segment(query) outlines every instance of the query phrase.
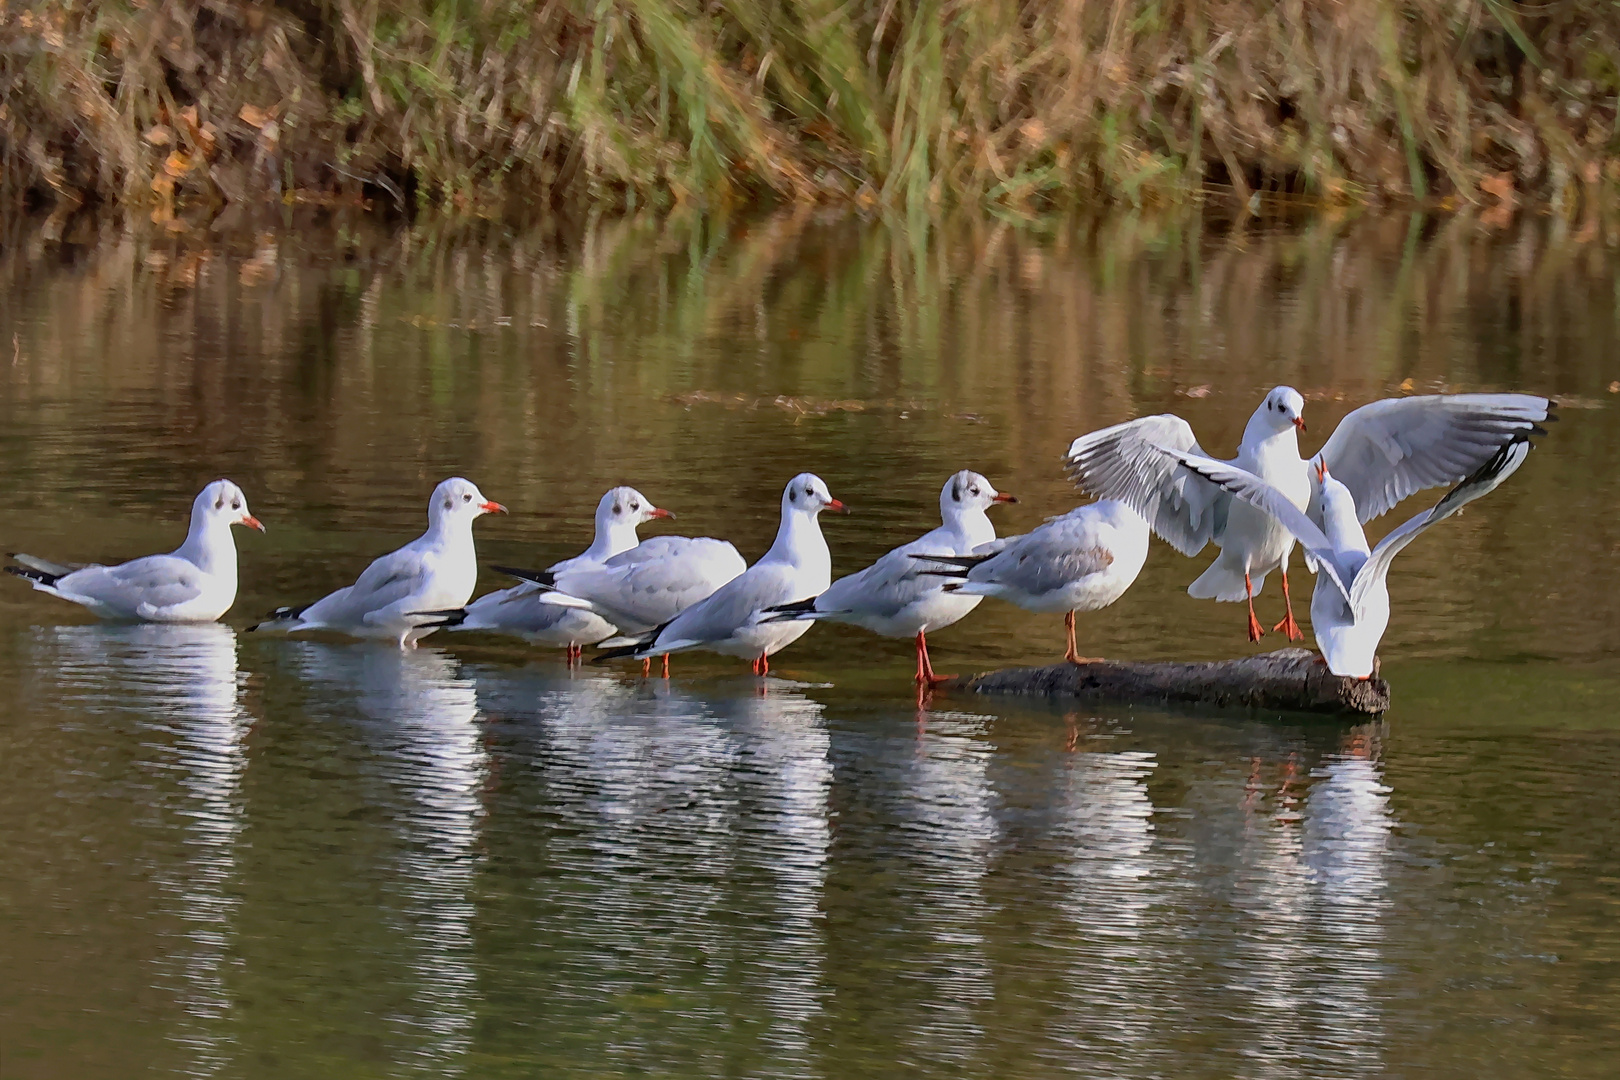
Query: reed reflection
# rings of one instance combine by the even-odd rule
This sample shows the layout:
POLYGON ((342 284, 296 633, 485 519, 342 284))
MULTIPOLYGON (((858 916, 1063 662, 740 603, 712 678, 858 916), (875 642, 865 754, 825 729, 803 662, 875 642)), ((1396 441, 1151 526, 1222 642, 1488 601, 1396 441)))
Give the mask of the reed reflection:
POLYGON ((397 921, 408 946, 414 1008, 388 1017, 412 1047, 416 1066, 459 1075, 472 1041, 478 993, 474 956, 474 879, 482 859, 480 833, 485 814, 482 795, 489 772, 488 756, 481 739, 475 683, 458 675, 456 661, 436 650, 291 642, 300 676, 320 691, 327 707, 344 708, 351 704, 364 720, 361 729, 389 785, 403 796, 389 808, 397 847, 385 875, 399 895, 399 907, 382 915, 397 921))
POLYGON ((141 624, 56 627, 39 638, 40 669, 52 671, 89 712, 124 710, 139 718, 142 753, 161 788, 163 778, 173 777, 179 790, 164 798, 165 819, 171 814, 183 831, 180 857, 155 861, 152 869, 164 899, 164 914, 175 920, 181 930, 163 938, 160 983, 174 994, 183 1016, 169 1037, 187 1049, 186 1074, 205 1078, 230 1071, 237 1056, 231 976, 235 964, 235 918, 239 905, 237 844, 246 819, 241 787, 248 760, 244 743, 252 720, 241 705, 235 633, 220 624, 172 625, 141 624))

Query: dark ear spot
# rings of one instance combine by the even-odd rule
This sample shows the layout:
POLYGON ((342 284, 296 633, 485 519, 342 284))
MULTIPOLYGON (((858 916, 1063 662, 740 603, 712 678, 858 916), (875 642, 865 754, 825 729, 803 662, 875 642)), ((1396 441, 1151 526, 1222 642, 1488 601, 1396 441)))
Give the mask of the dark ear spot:
POLYGON ((612 508, 612 512, 616 515, 621 513, 621 508, 616 502, 612 508))
POLYGON ((453 506, 453 500, 447 497, 443 504, 445 509, 451 509, 453 506))
POLYGON ((222 509, 224 504, 223 496, 216 499, 215 508, 217 510, 222 509))
POLYGON ((961 502, 961 488, 959 480, 953 479, 952 484, 951 493, 952 501, 961 502))

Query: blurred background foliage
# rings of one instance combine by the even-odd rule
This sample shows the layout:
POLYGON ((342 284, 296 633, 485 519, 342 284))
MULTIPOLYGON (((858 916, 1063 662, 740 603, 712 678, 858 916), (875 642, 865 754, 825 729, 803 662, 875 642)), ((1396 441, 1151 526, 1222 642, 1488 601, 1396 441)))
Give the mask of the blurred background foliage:
POLYGON ((982 206, 1029 215, 1086 204, 1181 202, 1210 187, 1350 202, 1413 198, 1508 207, 1534 199, 1572 214, 1620 180, 1620 7, 1612 0, 1524 3, 1490 0, 849 0, 227 0, 0 0, 0 194, 6 203, 99 201, 148 206, 157 221, 265 197, 463 207, 489 213, 560 204, 626 207, 832 201, 926 215, 944 207, 982 206))

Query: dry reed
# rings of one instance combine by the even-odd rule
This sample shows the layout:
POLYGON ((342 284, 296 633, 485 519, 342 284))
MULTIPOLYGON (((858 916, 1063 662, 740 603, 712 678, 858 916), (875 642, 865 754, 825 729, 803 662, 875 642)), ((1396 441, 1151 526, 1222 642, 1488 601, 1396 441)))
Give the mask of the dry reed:
POLYGON ((1620 23, 1603 0, 1531 5, 1498 0, 1089 0, 580 0, 34 0, 0 0, 0 197, 144 204, 157 220, 270 196, 474 207, 571 203, 625 207, 831 200, 925 215, 945 206, 983 206, 1027 215, 1099 202, 1176 202, 1212 185, 1349 202, 1396 198, 1475 200, 1502 207, 1537 198, 1571 212, 1620 178, 1620 23))

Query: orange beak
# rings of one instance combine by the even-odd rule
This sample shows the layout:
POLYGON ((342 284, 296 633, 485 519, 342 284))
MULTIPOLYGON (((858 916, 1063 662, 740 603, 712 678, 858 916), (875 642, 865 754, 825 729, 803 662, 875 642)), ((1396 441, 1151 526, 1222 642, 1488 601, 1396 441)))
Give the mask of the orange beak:
POLYGON ((1295 417, 1292 421, 1293 425, 1301 432, 1308 431, 1305 423, 1301 417, 1295 417))
POLYGON ((654 507, 647 512, 648 519, 664 519, 675 520, 675 515, 666 509, 654 507))
POLYGON ((486 513, 508 513, 507 509, 504 505, 491 501, 487 501, 479 505, 480 509, 486 513))
POLYGON ((1327 473, 1327 468, 1324 461, 1318 459, 1316 468, 1319 484, 1324 481, 1327 473))
POLYGON ((255 517, 250 515, 243 518, 240 523, 245 526, 252 528, 262 533, 265 532, 265 526, 255 517))
POLYGON ((1017 497, 1013 495, 1005 493, 999 493, 991 499, 993 503, 1016 503, 1019 501, 1017 497))
POLYGON ((832 499, 827 503, 826 508, 847 514, 849 511, 847 507, 841 500, 836 499, 832 499))

